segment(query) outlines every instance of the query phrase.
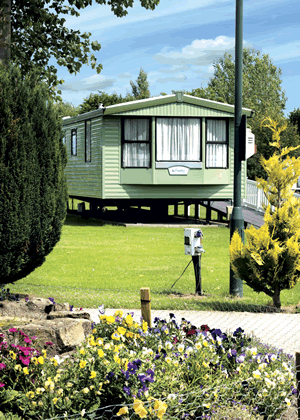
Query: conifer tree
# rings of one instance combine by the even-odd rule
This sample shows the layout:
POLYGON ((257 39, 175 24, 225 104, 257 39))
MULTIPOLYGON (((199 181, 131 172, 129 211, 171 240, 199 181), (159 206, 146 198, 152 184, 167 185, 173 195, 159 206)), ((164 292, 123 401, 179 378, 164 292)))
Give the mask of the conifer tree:
POLYGON ((66 163, 66 152, 62 140, 62 123, 55 109, 48 89, 45 83, 39 81, 39 74, 35 71, 30 71, 28 75, 23 77, 18 67, 10 63, 7 68, 0 63, 0 284, 5 284, 13 282, 26 276, 45 261, 45 256, 49 254, 60 238, 61 231, 66 215, 67 191, 64 170, 66 163))
POLYGON ((264 225, 256 230, 252 225, 245 230, 246 243, 244 246, 237 231, 233 234, 230 245, 230 262, 234 273, 256 292, 263 292, 272 298, 274 306, 281 308, 280 291, 293 288, 299 280, 300 272, 300 200, 293 195, 292 187, 300 175, 300 158, 290 157, 288 154, 299 147, 282 147, 280 143, 281 132, 286 129, 286 124, 280 128, 277 122, 267 117, 263 122, 264 126, 272 130, 272 137, 273 141, 269 144, 277 149, 269 159, 261 158, 262 165, 268 175, 268 179, 257 179, 258 185, 264 192, 269 204, 265 206, 264 225))

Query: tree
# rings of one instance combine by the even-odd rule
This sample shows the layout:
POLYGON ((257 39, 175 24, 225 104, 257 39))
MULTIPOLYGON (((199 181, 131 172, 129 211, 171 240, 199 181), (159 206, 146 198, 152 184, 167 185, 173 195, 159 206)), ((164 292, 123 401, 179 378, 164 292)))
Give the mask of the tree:
MULTIPOLYGON (((253 49, 243 48, 243 96, 242 101, 243 107, 249 108, 255 111, 254 117, 248 120, 248 124, 251 128, 254 134, 257 147, 257 155, 247 160, 248 177, 255 180, 255 176, 266 177, 260 162, 260 155, 269 158, 272 154, 272 149, 269 145, 271 138, 270 132, 264 127, 261 124, 265 117, 269 116, 279 121, 284 122, 284 116, 283 112, 287 99, 281 85, 282 84, 281 75, 282 71, 273 64, 268 54, 263 54, 253 49)), ((234 105, 235 101, 235 64, 232 55, 225 53, 225 55, 214 63, 214 75, 209 81, 207 87, 194 89, 189 94, 207 99, 234 105)), ((284 145, 286 136, 289 142, 293 143, 293 137, 289 128, 282 139, 284 145)), ((298 140, 296 138, 293 145, 296 145, 298 140)))
POLYGON ((54 106, 60 118, 67 116, 74 117, 72 116, 77 116, 79 113, 79 108, 67 102, 63 101, 64 102, 58 102, 54 104, 54 106))
POLYGON ((11 24, 10 20, 11 8, 11 0, 1 0, 0 3, 0 62, 3 62, 6 66, 10 59, 11 30, 11 24))
POLYGON ((85 98, 83 104, 79 105, 79 112, 80 114, 88 112, 92 110, 98 110, 100 103, 105 107, 121 103, 133 101, 135 100, 149 98, 150 96, 149 88, 149 84, 147 80, 147 73, 144 72, 142 68, 141 68, 135 85, 134 81, 130 81, 132 89, 132 94, 127 93, 124 97, 115 93, 111 95, 98 90, 99 94, 95 94, 91 93, 88 98, 85 98))
POLYGON ((60 238, 61 230, 66 216, 67 198, 67 190, 64 169, 67 161, 65 147, 62 141, 62 122, 55 109, 46 84, 42 82, 37 82, 37 71, 32 70, 23 79, 19 67, 9 62, 7 67, 0 63, 0 245, 0 284, 10 283, 26 276, 45 261, 45 256, 50 253, 60 238))
POLYGON ((298 134, 300 135, 300 108, 295 108, 289 115, 289 121, 295 126, 296 126, 298 134))
POLYGON ((281 132, 286 129, 286 125, 279 127, 277 122, 268 117, 263 123, 265 127, 271 129, 274 142, 270 144, 278 150, 269 159, 261 158, 261 162, 268 175, 268 180, 258 179, 258 185, 263 191, 269 203, 265 209, 264 224, 261 228, 256 229, 252 226, 245 230, 246 245, 243 244, 237 230, 232 237, 230 245, 230 262, 234 273, 256 292, 263 292, 272 298, 274 306, 280 308, 281 304, 280 297, 280 291, 293 288, 299 280, 300 272, 300 215, 299 210, 300 200, 293 196, 291 188, 300 175, 300 158, 290 157, 289 153, 295 148, 282 147, 280 140, 281 132))
MULTIPOLYGON (((57 69, 53 66, 48 66, 49 58, 55 57, 59 66, 65 66, 71 74, 79 72, 83 64, 91 63, 91 67, 100 73, 102 69, 101 63, 96 68, 97 60, 93 53, 89 57, 90 48, 94 51, 99 51, 101 47, 97 40, 90 43, 91 32, 81 33, 65 27, 65 18, 58 18, 59 14, 70 14, 77 17, 81 15, 73 6, 79 10, 93 4, 93 0, 68 0, 69 6, 63 5, 64 0, 0 0, 1 15, 5 17, 4 22, 4 31, 0 32, 0 48, 3 44, 10 52, 12 58, 20 67, 21 72, 24 77, 30 69, 35 68, 39 70, 40 78, 47 81, 52 96, 59 100, 61 91, 55 92, 56 87, 64 82, 56 77, 57 69), (8 27, 11 20, 11 40, 5 38, 9 31, 8 27), (7 5, 7 3, 11 4, 11 11, 7 5), (45 3, 50 4, 47 8, 45 3)), ((96 4, 109 4, 113 13, 118 17, 122 17, 128 14, 127 8, 133 7, 134 0, 95 0, 96 4)), ((143 8, 153 10, 159 4, 159 0, 139 0, 143 8)))
POLYGON ((118 104, 119 103, 126 102, 126 101, 122 96, 115 93, 111 95, 101 91, 97 91, 100 93, 98 94, 91 93, 88 98, 85 98, 83 104, 79 104, 79 114, 85 113, 93 110, 97 110, 98 109, 100 104, 101 104, 105 107, 112 105, 118 104))
POLYGON ((149 98, 150 96, 149 88, 149 84, 147 80, 147 72, 146 74, 142 68, 141 67, 139 75, 136 81, 136 85, 131 79, 130 83, 132 88, 132 93, 134 97, 135 100, 144 99, 149 98))

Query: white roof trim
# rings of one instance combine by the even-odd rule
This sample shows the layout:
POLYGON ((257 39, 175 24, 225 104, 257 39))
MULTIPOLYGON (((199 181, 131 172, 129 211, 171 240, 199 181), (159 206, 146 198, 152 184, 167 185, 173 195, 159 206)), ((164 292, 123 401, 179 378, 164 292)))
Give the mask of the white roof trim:
MULTIPOLYGON (((174 97, 176 97, 176 94, 169 94, 171 95, 166 95, 155 97, 149 98, 133 101, 126 102, 108 106, 107 105, 106 109, 110 109, 115 107, 119 107, 123 105, 135 104, 142 103, 146 103, 155 100, 163 98, 174 97)), ((223 105, 224 106, 234 108, 234 105, 229 104, 215 101, 197 97, 189 95, 184 94, 183 96, 190 98, 196 99, 213 104, 223 105)), ((252 111, 251 109, 242 107, 243 110, 252 111)))
POLYGON ((126 102, 113 105, 107 106, 106 109, 109 108, 118 107, 123 105, 132 104, 147 102, 154 100, 156 100, 162 98, 169 97, 173 97, 177 95, 172 94, 171 95, 167 95, 155 97, 149 98, 133 101, 126 102))

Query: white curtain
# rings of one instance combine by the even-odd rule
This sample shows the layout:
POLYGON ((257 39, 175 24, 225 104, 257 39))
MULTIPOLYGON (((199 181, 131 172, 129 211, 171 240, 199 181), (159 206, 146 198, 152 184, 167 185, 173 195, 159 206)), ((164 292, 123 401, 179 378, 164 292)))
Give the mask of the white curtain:
POLYGON ((123 144, 123 167, 149 167, 150 163, 149 120, 147 119, 132 119, 126 118, 124 122, 124 140, 131 141, 123 144))
POLYGON ((200 119, 192 118, 157 118, 156 121, 157 155, 157 161, 200 161, 200 119))
POLYGON ((227 157, 228 149, 227 140, 226 120, 215 120, 207 119, 207 142, 216 142, 216 144, 211 143, 206 145, 206 167, 210 167, 227 168, 227 157))

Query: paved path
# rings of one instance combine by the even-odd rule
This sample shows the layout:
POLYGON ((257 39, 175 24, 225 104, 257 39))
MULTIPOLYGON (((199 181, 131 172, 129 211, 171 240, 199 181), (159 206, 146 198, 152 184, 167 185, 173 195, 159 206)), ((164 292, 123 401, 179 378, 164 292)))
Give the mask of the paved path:
MULTIPOLYGON (((241 312, 203 311, 182 311, 160 310, 151 310, 152 323, 155 317, 160 317, 168 320, 170 312, 174 313, 178 322, 183 318, 192 322, 195 326, 199 327, 203 324, 207 324, 211 328, 219 328, 225 332, 233 332, 239 327, 243 328, 247 335, 256 336, 262 343, 271 345, 285 352, 294 356, 296 351, 300 352, 300 314, 257 313, 241 312)), ((138 322, 140 321, 141 311, 137 309, 122 309, 125 314, 129 312, 134 312, 134 319, 138 322)), ((95 322, 99 322, 98 309, 83 309, 91 314, 91 319, 95 322)), ((116 309, 105 309, 105 315, 113 315, 116 309)))

